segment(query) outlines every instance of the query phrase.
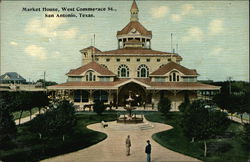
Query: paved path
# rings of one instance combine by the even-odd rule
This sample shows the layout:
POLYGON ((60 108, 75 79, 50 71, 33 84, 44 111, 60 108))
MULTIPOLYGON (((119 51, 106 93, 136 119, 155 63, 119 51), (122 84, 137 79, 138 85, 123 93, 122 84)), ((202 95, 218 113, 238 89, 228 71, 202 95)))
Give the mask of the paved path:
POLYGON ((152 146, 152 162, 168 162, 166 161, 176 162, 183 161, 187 162, 200 161, 196 159, 170 150, 163 147, 154 141, 151 137, 154 133, 166 130, 173 128, 168 125, 146 121, 142 124, 126 124, 116 123, 116 121, 108 122, 108 127, 103 128, 100 123, 93 124, 88 126, 87 128, 106 133, 109 136, 105 140, 97 144, 81 150, 52 158, 43 161, 60 162, 72 162, 76 161, 93 162, 146 162, 146 155, 144 151, 146 144, 146 140, 150 139, 152 146), (130 136, 132 145, 131 150, 131 156, 126 156, 125 140, 128 134, 130 136), (140 129, 143 127, 147 129, 144 130, 140 129))

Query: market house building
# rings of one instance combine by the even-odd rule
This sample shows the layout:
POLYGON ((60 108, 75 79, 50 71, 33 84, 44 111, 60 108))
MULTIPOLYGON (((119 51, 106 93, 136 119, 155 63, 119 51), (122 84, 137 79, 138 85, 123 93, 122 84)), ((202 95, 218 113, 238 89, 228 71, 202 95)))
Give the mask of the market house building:
POLYGON ((172 110, 178 110, 178 106, 183 102, 185 94, 189 96, 190 100, 195 100, 205 92, 211 94, 217 91, 219 91, 220 87, 197 82, 197 78, 199 75, 195 69, 189 69, 181 65, 182 58, 179 54, 171 52, 166 52, 154 50, 151 47, 152 31, 147 30, 139 21, 138 14, 139 14, 139 10, 135 1, 133 1, 130 12, 131 12, 130 22, 121 30, 117 32, 117 39, 118 49, 107 51, 102 51, 93 46, 88 47, 80 50, 82 57, 82 66, 76 69, 72 69, 66 74, 68 78, 66 83, 61 84, 48 87, 49 91, 56 92, 53 94, 58 95, 60 94, 69 96, 74 102, 77 105, 83 106, 86 105, 91 105, 96 100, 101 100, 108 104, 112 104, 116 106, 125 106, 130 91, 134 100, 132 104, 140 106, 144 105, 152 107, 156 107, 160 98, 161 93, 170 99, 172 103, 172 110))

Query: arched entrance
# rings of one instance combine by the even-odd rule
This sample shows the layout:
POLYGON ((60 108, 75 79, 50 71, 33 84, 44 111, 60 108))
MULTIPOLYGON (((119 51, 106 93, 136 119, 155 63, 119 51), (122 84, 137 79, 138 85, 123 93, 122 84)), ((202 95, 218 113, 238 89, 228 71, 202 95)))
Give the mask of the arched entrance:
POLYGON ((136 83, 129 83, 125 85, 120 88, 118 95, 118 105, 120 106, 124 106, 126 104, 126 100, 129 96, 129 92, 131 92, 131 97, 135 100, 131 103, 133 107, 134 106, 140 106, 145 102, 146 98, 146 93, 143 87, 140 85, 136 83))

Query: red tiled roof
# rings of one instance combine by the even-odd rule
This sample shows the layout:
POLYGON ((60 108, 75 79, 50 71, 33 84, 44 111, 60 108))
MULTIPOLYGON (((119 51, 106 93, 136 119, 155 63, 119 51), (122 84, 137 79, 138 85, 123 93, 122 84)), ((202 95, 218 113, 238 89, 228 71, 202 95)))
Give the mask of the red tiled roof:
POLYGON ((138 40, 134 39, 131 40, 129 40, 124 43, 127 44, 139 44, 137 43, 141 44, 143 43, 138 40))
POLYGON ((68 82, 56 85, 50 86, 49 85, 48 89, 63 89, 61 88, 70 89, 75 89, 79 88, 79 89, 83 88, 88 89, 99 88, 101 87, 109 89, 113 87, 114 89, 114 86, 128 80, 129 79, 118 79, 113 82, 95 82, 97 81, 89 82, 68 82))
POLYGON ((150 74, 151 75, 163 75, 174 69, 179 70, 181 72, 185 75, 197 75, 199 74, 195 71, 197 70, 191 69, 189 69, 181 65, 174 62, 171 62, 169 63, 165 65, 164 65, 155 71, 150 74))
POLYGON ((94 62, 91 62, 76 69, 71 70, 66 74, 69 75, 79 75, 90 69, 92 69, 97 72, 101 74, 101 75, 108 76, 115 76, 115 74, 110 71, 106 68, 99 64, 93 61, 94 62))
POLYGON ((88 46, 90 47, 85 48, 79 51, 81 52, 85 50, 91 49, 96 53, 101 53, 102 51, 93 46, 88 46))
POLYGON ((117 36, 118 35, 128 34, 134 27, 141 35, 146 36, 152 36, 152 32, 147 30, 144 26, 139 23, 141 22, 135 21, 130 21, 122 30, 117 32, 117 36))
MULTIPOLYGON (((219 90, 220 88, 219 86, 215 86, 201 83, 197 82, 151 82, 149 78, 146 79, 138 78, 134 80, 137 80, 149 86, 147 89, 151 89, 166 90, 219 90)), ((117 85, 124 82, 128 81, 130 79, 119 79, 112 82, 69 82, 61 84, 50 86, 49 85, 48 89, 99 89, 97 88, 104 89, 116 89, 119 87, 114 87, 117 85)))
POLYGON ((131 10, 135 9, 138 10, 137 4, 136 4, 135 0, 134 0, 131 7, 131 10))
POLYGON ((148 49, 137 47, 138 48, 134 47, 127 47, 129 48, 124 48, 115 50, 105 51, 100 54, 143 54, 141 55, 146 54, 171 54, 171 53, 159 51, 148 49))
POLYGON ((178 90, 219 90, 220 88, 219 86, 215 86, 207 84, 205 84, 197 82, 151 82, 149 78, 143 79, 139 78, 135 79, 141 82, 150 86, 152 86, 148 89, 155 89, 153 88, 161 89, 178 90))

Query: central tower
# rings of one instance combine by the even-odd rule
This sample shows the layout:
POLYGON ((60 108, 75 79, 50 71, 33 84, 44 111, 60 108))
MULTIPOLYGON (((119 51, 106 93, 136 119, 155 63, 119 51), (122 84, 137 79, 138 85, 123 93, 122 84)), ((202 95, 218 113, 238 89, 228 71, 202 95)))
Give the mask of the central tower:
POLYGON ((118 49, 125 48, 146 48, 150 49, 151 48, 151 44, 152 32, 147 30, 144 26, 140 24, 138 16, 139 12, 139 10, 135 0, 134 0, 131 7, 130 12, 131 14, 130 21, 122 30, 117 32, 118 45, 118 49))

